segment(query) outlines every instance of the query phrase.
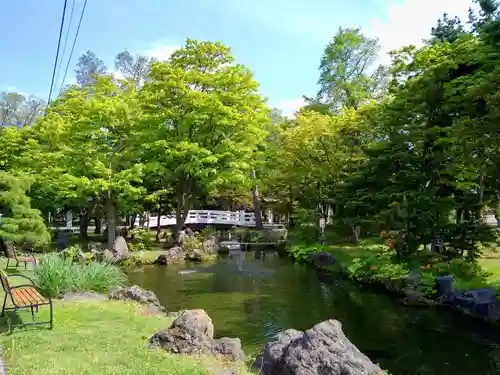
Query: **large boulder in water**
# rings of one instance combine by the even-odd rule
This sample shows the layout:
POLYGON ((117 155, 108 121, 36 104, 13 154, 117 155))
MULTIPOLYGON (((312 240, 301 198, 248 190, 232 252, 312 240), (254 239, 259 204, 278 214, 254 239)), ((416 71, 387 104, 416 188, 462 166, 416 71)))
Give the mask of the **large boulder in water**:
POLYGON ((319 374, 340 375, 386 375, 381 368, 374 364, 349 341, 341 329, 341 323, 335 320, 329 320, 320 323, 305 332, 294 330, 287 330, 278 334, 264 347, 263 351, 252 366, 264 375, 315 375, 319 374))
POLYGON ((214 339, 214 327, 211 319, 204 310, 186 310, 177 318, 168 329, 160 330, 150 338, 150 348, 161 348, 172 353, 181 354, 191 354, 220 355, 230 360, 244 360, 245 356, 239 339, 227 338, 214 339))

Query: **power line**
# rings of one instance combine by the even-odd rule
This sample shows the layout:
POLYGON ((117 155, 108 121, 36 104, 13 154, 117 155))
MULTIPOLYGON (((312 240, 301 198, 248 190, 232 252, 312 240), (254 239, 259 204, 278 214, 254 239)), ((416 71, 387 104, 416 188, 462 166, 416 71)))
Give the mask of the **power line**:
POLYGON ((84 3, 75 35, 69 57, 65 70, 63 78, 61 84, 59 94, 60 95, 62 91, 67 74, 71 61, 76 43, 79 33, 82 22, 84 15, 87 3, 88 0, 85 0, 84 3))
POLYGON ((57 66, 58 60, 61 41, 63 29, 66 10, 67 4, 67 0, 65 0, 63 10, 59 35, 57 47, 56 54, 53 71, 50 88, 48 101, 47 105, 50 105, 50 102, 54 83, 57 66))
POLYGON ((73 0, 68 25, 66 32, 65 38, 60 61, 60 64, 58 64, 56 77, 55 82, 57 88, 57 83, 59 82, 59 78, 61 69, 61 66, 64 60, 64 57, 68 40, 68 38, 71 28, 74 11, 75 5, 76 0, 73 0))

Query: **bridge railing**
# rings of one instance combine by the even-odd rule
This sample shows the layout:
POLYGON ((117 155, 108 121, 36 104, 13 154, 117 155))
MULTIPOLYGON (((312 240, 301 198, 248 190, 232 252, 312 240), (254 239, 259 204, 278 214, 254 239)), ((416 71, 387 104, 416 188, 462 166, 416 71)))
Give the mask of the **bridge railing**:
MULTIPOLYGON (((216 224, 242 226, 250 227, 255 226, 255 217, 254 213, 241 211, 236 212, 228 211, 204 210, 190 210, 188 213, 185 224, 216 224)), ((174 226, 176 222, 175 212, 160 216, 160 226, 174 226)), ((146 221, 145 226, 150 227, 157 227, 158 223, 158 216, 149 216, 149 220, 146 221)), ((138 218, 135 223, 138 227, 141 224, 138 218)))

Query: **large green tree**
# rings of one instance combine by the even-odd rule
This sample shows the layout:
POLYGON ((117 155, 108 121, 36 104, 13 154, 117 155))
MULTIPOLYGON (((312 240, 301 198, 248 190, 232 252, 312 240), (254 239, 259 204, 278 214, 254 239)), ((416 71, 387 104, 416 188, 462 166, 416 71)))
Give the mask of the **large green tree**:
POLYGON ((203 42, 188 39, 184 47, 175 52, 167 62, 153 62, 149 77, 142 90, 141 97, 146 117, 145 124, 146 128, 144 149, 149 150, 150 162, 157 165, 174 194, 176 203, 177 232, 182 227, 195 199, 206 191, 215 194, 220 185, 248 185, 255 151, 266 135, 265 128, 269 121, 268 112, 251 72, 242 65, 235 64, 228 48, 219 43, 203 42))

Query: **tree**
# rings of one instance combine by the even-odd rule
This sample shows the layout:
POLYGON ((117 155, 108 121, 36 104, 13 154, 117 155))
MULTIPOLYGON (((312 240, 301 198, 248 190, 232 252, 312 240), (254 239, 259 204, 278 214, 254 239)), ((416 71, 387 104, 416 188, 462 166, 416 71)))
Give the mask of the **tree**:
POLYGON ((258 92, 258 85, 253 79, 251 72, 243 66, 234 64, 229 49, 219 43, 201 42, 188 39, 183 49, 177 50, 167 62, 154 62, 149 78, 142 91, 142 99, 147 119, 146 141, 144 148, 150 150, 155 157, 151 162, 163 165, 166 179, 173 190, 176 201, 177 234, 182 227, 195 199, 206 192, 215 194, 218 188, 225 184, 237 185, 244 184, 249 186, 254 152, 258 144, 262 142, 266 134, 265 129, 269 121, 268 110, 264 105, 264 101, 258 92))
POLYGON ((0 94, 0 126, 14 126, 17 128, 32 125, 37 117, 41 115, 44 108, 44 101, 33 96, 27 98, 19 93, 13 92, 4 92, 0 94))
POLYGON ((21 176, 16 176, 5 171, 0 171, 0 247, 4 252, 6 249, 6 242, 13 242, 21 246, 30 246, 34 247, 44 245, 50 242, 51 237, 38 210, 31 208, 30 201, 26 193, 29 188, 30 182, 28 178, 21 176))
POLYGON ((138 85, 142 84, 150 70, 151 64, 153 60, 144 56, 140 56, 134 57, 131 53, 127 51, 123 51, 116 56, 115 61, 115 66, 123 75, 126 80, 137 83, 138 85))
POLYGON ((89 85, 94 85, 96 81, 96 76, 103 75, 107 74, 107 68, 103 61, 93 52, 90 50, 83 54, 79 57, 76 70, 75 69, 77 83, 82 87, 89 85))
POLYGON ((116 234, 116 221, 118 207, 126 200, 136 201, 143 193, 145 188, 141 185, 142 167, 140 160, 141 151, 136 142, 139 137, 137 124, 142 117, 135 85, 131 84, 125 89, 114 82, 111 76, 96 76, 95 83, 86 85, 82 88, 74 87, 52 105, 47 115, 38 122, 35 128, 38 134, 40 149, 36 162, 44 179, 53 181, 59 192, 69 205, 77 205, 88 210, 98 202, 103 202, 108 224, 108 246, 112 247, 116 234))
POLYGON ((320 71, 318 101, 328 105, 333 109, 337 109, 343 106, 347 106, 356 108, 366 100, 379 97, 384 93, 389 71, 385 66, 379 66, 373 69, 373 65, 380 51, 380 47, 377 39, 372 39, 364 36, 359 28, 354 29, 348 28, 340 28, 332 40, 325 48, 319 67, 320 71))
POLYGON ((431 29, 431 33, 432 37, 429 41, 429 43, 440 43, 447 42, 451 43, 463 36, 467 34, 463 25, 459 17, 449 18, 447 13, 444 13, 442 18, 438 19, 437 25, 431 29))

